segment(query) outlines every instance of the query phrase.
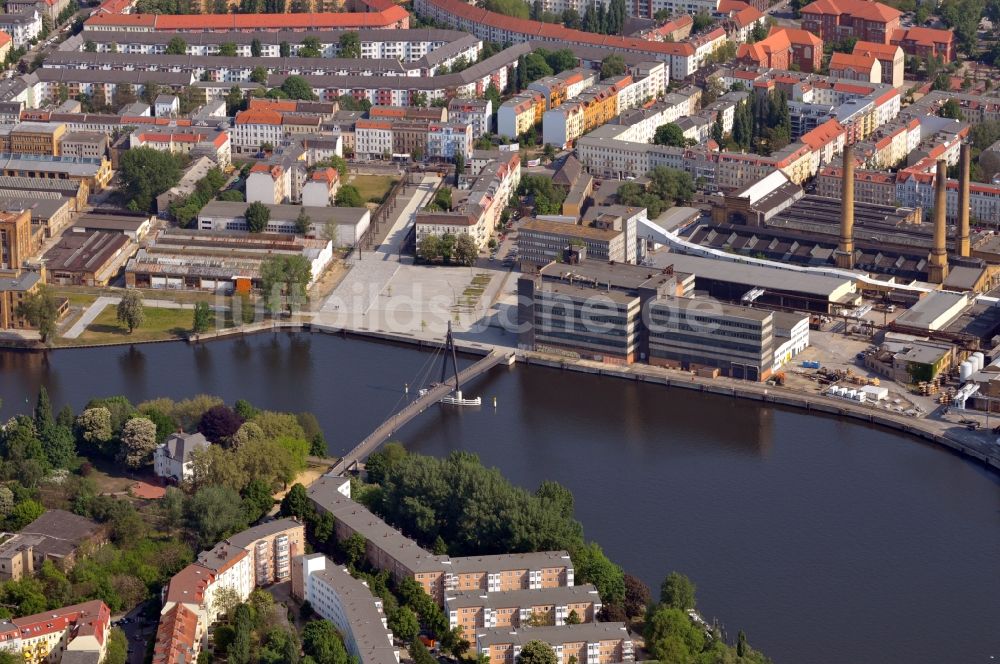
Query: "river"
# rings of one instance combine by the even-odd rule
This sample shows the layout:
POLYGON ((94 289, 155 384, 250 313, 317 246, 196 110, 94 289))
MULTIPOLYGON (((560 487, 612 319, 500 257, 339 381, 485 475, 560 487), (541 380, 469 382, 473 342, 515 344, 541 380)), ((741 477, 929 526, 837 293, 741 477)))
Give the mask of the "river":
MULTIPOLYGON (((1000 650, 1000 478, 976 464, 907 436, 859 424, 726 398, 551 369, 499 367, 467 387, 467 394, 483 396, 487 405, 477 409, 431 408, 398 434, 411 450, 441 456, 456 448, 475 452, 513 481, 531 489, 547 478, 570 487, 587 536, 601 543, 608 555, 656 589, 664 574, 676 568, 697 583, 699 607, 707 617, 719 619, 733 639, 738 628, 778 663, 987 663, 1000 650)), ((56 351, 46 355, 0 352, 1 415, 23 410, 43 382, 57 407, 67 402, 79 409, 91 395, 125 394, 135 402, 158 396, 181 398, 202 392, 278 410, 310 410, 318 416, 334 453, 350 448, 405 399, 402 386, 441 372, 432 354, 407 347, 320 335, 278 333, 191 347, 179 344, 56 351)))

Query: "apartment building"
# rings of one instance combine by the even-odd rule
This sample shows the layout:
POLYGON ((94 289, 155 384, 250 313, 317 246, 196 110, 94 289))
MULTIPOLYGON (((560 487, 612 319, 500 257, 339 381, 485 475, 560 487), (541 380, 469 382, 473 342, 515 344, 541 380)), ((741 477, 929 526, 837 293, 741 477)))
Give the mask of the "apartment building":
POLYGON ((19 633, 15 640, 19 640, 19 648, 25 664, 37 664, 58 662, 73 652, 74 661, 98 664, 103 660, 106 651, 111 619, 111 612, 108 606, 98 599, 12 620, 19 633))
POLYGON ((591 664, 614 664, 634 661, 633 644, 624 623, 586 623, 557 627, 536 627, 512 631, 508 628, 483 629, 475 633, 475 646, 477 654, 488 658, 489 664, 514 664, 517 660, 521 650, 528 642, 537 640, 550 645, 555 652, 557 664, 568 664, 572 662, 591 664))
POLYGON ((817 35, 825 41, 835 41, 853 37, 857 40, 888 44, 896 29, 900 27, 901 12, 884 4, 867 0, 817 0, 801 8, 801 28, 817 35))
POLYGON ((0 152, 26 154, 32 154, 56 156, 60 155, 60 143, 66 131, 66 125, 59 123, 22 122, 9 127, 0 127, 0 152))
POLYGON ((350 498, 350 485, 346 478, 323 476, 307 489, 314 508, 334 516, 334 532, 340 541, 356 533, 363 535, 366 541, 366 558, 373 567, 388 571, 394 579, 413 578, 439 603, 443 605, 445 593, 463 590, 480 590, 495 592, 519 589, 534 589, 573 585, 573 565, 567 552, 547 552, 454 558, 432 554, 391 527, 367 509, 350 498))
POLYGON ((0 14, 0 30, 11 38, 14 48, 27 47, 30 41, 40 35, 43 26, 42 16, 35 7, 19 13, 12 13, 0 14))
POLYGON ((374 595, 363 581, 356 579, 345 569, 336 565, 323 555, 318 553, 298 556, 294 559, 295 571, 293 575, 292 595, 301 601, 308 601, 317 615, 333 623, 343 637, 345 647, 350 657, 360 664, 397 664, 400 660, 399 650, 394 646, 392 633, 389 629, 380 598, 374 595))
POLYGON ((304 525, 293 519, 285 518, 264 523, 250 528, 230 537, 227 541, 230 545, 241 548, 251 553, 253 560, 254 579, 257 586, 263 586, 291 579, 291 560, 305 553, 305 532, 304 525))
POLYGON ((177 130, 156 131, 139 130, 130 135, 130 148, 147 147, 161 151, 192 156, 207 156, 221 168, 226 169, 231 163, 232 145, 227 131, 216 131, 205 129, 175 129, 177 130))
POLYGON ((449 212, 417 212, 415 219, 417 244, 427 235, 468 234, 480 249, 484 248, 497 227, 503 211, 511 200, 519 184, 521 173, 520 157, 517 152, 499 154, 500 158, 487 162, 469 192, 463 204, 449 212))
POLYGON ((393 122, 386 120, 360 119, 355 124, 355 156, 359 158, 371 158, 375 157, 382 158, 392 155, 394 142, 393 122))
POLYGON ((248 174, 245 187, 247 203, 281 204, 290 196, 291 190, 288 171, 279 164, 269 164, 265 162, 256 162, 248 174))
POLYGON ((550 588, 496 592, 468 591, 445 593, 444 610, 449 619, 450 628, 460 627, 464 634, 474 634, 478 629, 503 627, 517 629, 532 626, 565 626, 572 613, 577 623, 595 622, 602 606, 598 590, 591 583, 575 586, 559 586, 550 588))
POLYGON ((497 112, 497 130, 500 135, 513 139, 525 133, 541 121, 546 108, 544 95, 534 91, 525 91, 508 99, 499 106, 497 112))
POLYGON ((427 127, 425 155, 432 159, 440 159, 453 162, 459 154, 467 162, 472 156, 474 133, 473 135, 472 125, 458 121, 454 121, 447 123, 432 123, 427 127))
POLYGON ((216 620, 222 611, 217 598, 221 589, 225 588, 235 592, 240 601, 246 601, 255 586, 255 569, 253 564, 254 558, 250 551, 224 541, 218 543, 211 549, 200 553, 192 565, 197 565, 204 574, 210 576, 211 582, 206 585, 204 591, 204 609, 207 614, 209 622, 216 620))
MULTIPOLYGON (((431 56, 440 48, 454 44, 465 47, 457 55, 465 55, 468 61, 476 61, 482 42, 464 32, 431 28, 400 30, 363 28, 356 30, 360 43, 362 59, 393 60, 412 63, 431 56)), ((307 29, 306 30, 201 32, 187 33, 184 38, 186 45, 185 55, 215 55, 223 42, 236 45, 236 57, 251 58, 253 42, 260 44, 262 58, 280 58, 282 42, 287 43, 292 55, 296 55, 305 39, 318 40, 320 53, 327 58, 339 56, 340 36, 347 31, 338 29, 329 30, 307 29)), ((146 32, 88 31, 85 36, 71 37, 65 43, 82 51, 87 41, 91 42, 98 53, 116 52, 135 55, 164 54, 169 43, 174 34, 170 32, 146 32)))
POLYGON ((152 660, 153 664, 188 664, 197 660, 204 634, 204 626, 197 612, 184 604, 175 604, 162 615, 155 635, 152 660))
MULTIPOLYGON (((854 193, 856 202, 884 205, 893 205, 896 200, 896 175, 891 173, 878 170, 855 169, 855 178, 854 193)), ((816 180, 816 195, 831 198, 840 198, 842 190, 842 168, 835 166, 825 166, 818 174, 816 180)))
POLYGON ((649 332, 649 364, 685 370, 716 369, 723 375, 744 380, 764 381, 772 374, 774 359, 773 312, 728 304, 714 300, 668 296, 652 302, 647 313, 649 332))
POLYGON ((100 31, 121 32, 150 32, 195 33, 206 31, 260 32, 290 30, 309 30, 406 29, 409 25, 409 15, 404 9, 396 5, 391 5, 384 10, 350 13, 222 14, 185 14, 163 15, 134 13, 125 14, 96 13, 84 22, 84 34, 100 31))
POLYGON ((493 109, 491 99, 467 99, 453 98, 447 103, 448 117, 451 122, 470 125, 472 138, 476 139, 492 131, 492 117, 493 109))
POLYGON ((594 70, 580 67, 564 71, 556 75, 542 78, 530 83, 527 89, 542 94, 545 99, 545 108, 550 110, 558 107, 563 103, 574 98, 586 89, 598 83, 599 73, 594 70))
POLYGON ((302 205, 313 207, 326 207, 332 204, 340 183, 338 170, 331 168, 322 168, 314 171, 302 188, 302 205))

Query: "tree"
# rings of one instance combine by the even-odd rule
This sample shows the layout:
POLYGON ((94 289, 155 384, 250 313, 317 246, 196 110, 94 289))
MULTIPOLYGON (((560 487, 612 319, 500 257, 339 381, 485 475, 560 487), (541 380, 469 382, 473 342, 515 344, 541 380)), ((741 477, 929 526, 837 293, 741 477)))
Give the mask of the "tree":
POLYGON ((414 641, 417 637, 420 626, 416 615, 409 607, 403 606, 398 608, 390 614, 388 619, 389 627, 395 636, 408 643, 414 641))
POLYGON ((664 662, 686 662, 693 661, 695 656, 703 651, 705 640, 705 633, 701 628, 693 623, 685 612, 676 608, 660 605, 647 618, 644 634, 647 648, 653 657, 664 662))
POLYGON ((484 97, 491 102, 491 112, 495 114, 501 103, 501 95, 499 90, 491 80, 484 94, 484 97))
POLYGON ((411 95, 411 105, 416 107, 425 108, 428 106, 428 100, 426 92, 413 92, 411 95))
POLYGON ((281 503, 281 512, 282 516, 293 516, 303 520, 311 511, 310 502, 305 487, 299 483, 295 483, 286 494, 281 503))
POLYGON ((178 183, 181 176, 181 156, 147 147, 131 148, 123 153, 120 160, 119 175, 121 182, 120 189, 127 200, 129 209, 135 211, 151 211, 155 203, 155 198, 178 183))
POLYGON ((239 494, 231 488, 220 486, 205 486, 192 495, 187 502, 185 513, 188 526, 194 533, 199 547, 206 548, 211 546, 228 535, 246 527, 246 521, 239 494))
POLYGON ((104 407, 86 408, 78 417, 76 423, 78 434, 83 442, 96 446, 100 446, 111 440, 113 433, 111 423, 111 414, 108 408, 104 407))
POLYGON ((602 79, 619 76, 625 73, 626 67, 623 57, 617 54, 613 54, 605 57, 601 63, 600 75, 602 79))
POLYGON ((290 44, 286 41, 282 41, 279 45, 279 56, 283 58, 290 57, 291 53, 291 49, 290 44))
POLYGON ((187 50, 187 45, 184 39, 178 36, 171 38, 166 47, 165 54, 170 55, 185 55, 187 50))
POLYGON ((724 128, 722 122, 722 115, 718 113, 713 123, 711 129, 711 137, 720 147, 723 145, 724 137, 724 128))
POLYGON ((240 604, 235 607, 233 625, 234 633, 233 640, 228 649, 228 661, 232 664, 248 664, 251 660, 253 622, 249 606, 245 604, 240 604))
POLYGON ((683 574, 673 571, 664 580, 661 586, 660 601, 665 606, 686 611, 695 607, 695 594, 696 588, 692 581, 683 574))
POLYGON ((456 263, 465 266, 470 266, 474 264, 478 256, 478 248, 470 235, 463 233, 457 236, 454 249, 453 256, 456 263))
POLYGON ((258 201, 249 204, 244 214, 248 230, 252 233, 258 233, 264 231, 270 219, 269 207, 258 201))
POLYGON ((439 235, 429 234, 423 237, 418 244, 417 250, 417 254, 420 259, 427 262, 432 262, 440 259, 442 254, 441 239, 439 235))
POLYGON ((300 209, 295 221, 296 232, 302 235, 306 235, 311 231, 312 225, 312 221, 309 215, 305 211, 304 207, 300 209))
POLYGON ((33 327, 37 329, 43 343, 47 343, 55 331, 59 316, 59 303, 49 286, 42 284, 32 292, 26 295, 18 305, 16 309, 17 315, 25 319, 33 327))
POLYGON ((339 41, 339 57, 357 59, 361 57, 361 47, 359 33, 355 31, 348 31, 341 34, 339 41))
POLYGON ((321 43, 317 37, 305 37, 297 52, 297 57, 308 58, 317 58, 322 57, 321 43))
POLYGON ((346 184, 339 188, 335 197, 334 203, 336 207, 364 207, 364 201, 358 189, 354 185, 346 184))
POLYGON ((414 664, 434 664, 438 662, 428 651, 425 645, 420 639, 416 639, 411 644, 409 651, 414 664))
POLYGON ((625 598, 625 588, 624 575, 622 569, 607 558, 598 544, 592 542, 578 548, 571 553, 577 578, 584 583, 591 583, 596 586, 603 601, 607 604, 622 604, 625 598))
POLYGON ((308 622, 302 631, 302 642, 303 652, 318 664, 349 664, 349 658, 339 635, 331 623, 325 620, 308 622))
MULTIPOLYGON (((266 85, 268 78, 268 71, 263 67, 258 66, 251 71, 250 78, 251 81, 259 84, 266 85)), ((242 99, 242 92, 241 94, 241 101, 242 99)))
POLYGON ((367 544, 365 537, 359 533, 353 533, 352 535, 341 542, 341 547, 350 568, 355 569, 360 562, 364 560, 367 544))
POLYGON ((579 615, 575 610, 571 610, 565 620, 566 625, 571 625, 580 624, 581 620, 579 615))
POLYGON ((226 109, 227 115, 231 117, 236 115, 236 113, 243 109, 245 102, 244 94, 240 87, 234 83, 230 88, 224 98, 226 105, 226 109))
POLYGON ((118 627, 112 627, 108 636, 107 649, 101 664, 124 664, 127 660, 127 653, 128 647, 127 638, 123 630, 118 627))
POLYGON ((219 588, 215 591, 211 609, 217 615, 224 616, 228 616, 241 602, 240 594, 235 587, 226 585, 219 588))
POLYGON ((455 178, 455 182, 456 188, 459 184, 460 176, 464 174, 465 168, 465 157, 463 153, 456 151, 454 159, 456 172, 455 178))
POLYGON ((256 478, 251 480, 243 492, 243 506, 247 517, 247 521, 253 523, 265 516, 274 507, 274 499, 272 493, 271 485, 260 478, 256 478))
POLYGON ((291 75, 284 80, 280 87, 281 91, 285 93, 289 99, 300 100, 316 100, 317 98, 308 82, 303 77, 296 75, 291 75))
POLYGON ((958 120, 963 120, 964 118, 960 105, 956 99, 952 98, 946 101, 941 107, 938 113, 940 117, 958 120))
POLYGON ((8 516, 6 522, 7 528, 13 531, 19 531, 39 517, 46 511, 44 506, 36 500, 30 499, 25 499, 15 505, 8 516))
POLYGON ((683 134, 683 130, 675 123, 671 122, 660 126, 656 129, 653 142, 658 145, 665 145, 679 147, 685 146, 686 140, 683 134))
POLYGON ((639 578, 625 572, 624 577, 625 590, 624 607, 626 614, 629 618, 634 618, 642 616, 646 613, 651 601, 651 594, 649 588, 639 578))
POLYGON ((242 418, 232 409, 224 405, 218 405, 211 408, 203 414, 198 424, 198 431, 204 435, 209 441, 216 443, 222 443, 229 440, 240 428, 243 423, 242 418))
POLYGON ((557 658, 555 653, 551 646, 543 641, 533 640, 526 643, 522 648, 517 658, 517 664, 557 664, 557 658))
POLYGON ((210 329, 212 322, 212 312, 208 302, 200 301, 195 304, 192 327, 193 332, 200 334, 206 332, 210 329))
POLYGON ((310 262, 302 256, 275 255, 267 258, 261 265, 261 284, 269 311, 276 312, 281 309, 281 300, 284 295, 288 310, 292 311, 304 302, 306 288, 312 279, 310 262))
POLYGON ((97 48, 96 43, 91 40, 87 40, 84 45, 84 51, 89 53, 93 53, 97 52, 97 48))
POLYGON ((251 42, 250 50, 252 58, 257 58, 261 57, 262 53, 262 44, 260 40, 254 37, 251 42))
POLYGON ((142 297, 138 290, 128 289, 122 296, 117 306, 117 318, 118 322, 126 325, 130 334, 144 323, 145 319, 145 312, 142 297))
POLYGON ((128 467, 135 469, 148 465, 152 462, 152 456, 156 446, 156 425, 149 419, 142 417, 136 417, 127 421, 123 428, 121 436, 122 449, 125 463, 128 467))
POLYGON ((524 74, 526 79, 525 86, 529 83, 544 77, 553 75, 553 71, 542 55, 537 52, 533 52, 525 56, 525 70, 524 74))
POLYGON ((220 56, 229 57, 235 57, 237 54, 237 47, 235 43, 231 42, 225 42, 219 45, 216 55, 220 56))

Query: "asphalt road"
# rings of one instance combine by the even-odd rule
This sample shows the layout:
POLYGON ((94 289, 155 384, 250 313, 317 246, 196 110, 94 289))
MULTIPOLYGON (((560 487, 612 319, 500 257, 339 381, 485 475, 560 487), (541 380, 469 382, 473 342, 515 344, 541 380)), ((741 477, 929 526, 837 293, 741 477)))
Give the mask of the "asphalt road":
POLYGON ((123 629, 127 638, 129 650, 126 660, 127 664, 143 664, 148 642, 155 637, 157 626, 156 620, 149 620, 144 617, 153 599, 142 603, 126 614, 113 617, 113 622, 123 629), (127 619, 127 623, 120 622, 127 619))

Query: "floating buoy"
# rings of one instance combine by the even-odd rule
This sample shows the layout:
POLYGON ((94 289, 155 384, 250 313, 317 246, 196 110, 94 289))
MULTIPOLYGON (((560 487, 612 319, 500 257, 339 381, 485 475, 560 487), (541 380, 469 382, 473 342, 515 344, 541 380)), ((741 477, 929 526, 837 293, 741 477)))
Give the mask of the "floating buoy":
POLYGON ((497 398, 495 395, 493 398, 493 405, 496 410, 497 407, 497 398))

